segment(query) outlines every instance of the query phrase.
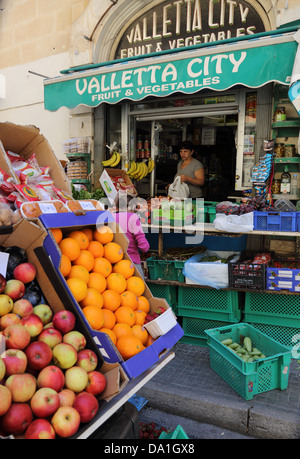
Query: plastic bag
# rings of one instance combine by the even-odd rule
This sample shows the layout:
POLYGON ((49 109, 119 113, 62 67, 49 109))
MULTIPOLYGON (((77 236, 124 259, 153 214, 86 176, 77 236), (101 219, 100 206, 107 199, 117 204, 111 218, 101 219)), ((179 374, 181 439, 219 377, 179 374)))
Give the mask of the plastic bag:
POLYGON ((224 231, 236 233, 253 231, 253 211, 245 214, 239 215, 234 215, 216 214, 216 217, 213 223, 215 228, 224 231))
POLYGON ((185 183, 181 183, 181 177, 177 176, 173 182, 169 187, 168 194, 171 197, 188 198, 189 196, 189 188, 187 184, 185 183))

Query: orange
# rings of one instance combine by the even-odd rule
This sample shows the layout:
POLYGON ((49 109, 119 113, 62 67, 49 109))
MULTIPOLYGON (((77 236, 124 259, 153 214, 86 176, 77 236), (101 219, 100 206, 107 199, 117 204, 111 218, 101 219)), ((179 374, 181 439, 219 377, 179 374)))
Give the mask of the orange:
POLYGON ((112 265, 110 261, 103 257, 96 257, 94 261, 94 265, 92 271, 95 272, 102 274, 106 279, 110 273, 111 275, 112 269, 112 265))
POLYGON ((89 273, 87 269, 84 266, 80 265, 72 265, 69 273, 67 277, 67 278, 76 277, 81 279, 85 281, 84 282, 88 283, 89 277, 89 273))
POLYGON ((114 242, 110 242, 104 245, 104 257, 109 260, 112 264, 119 262, 123 257, 123 250, 121 246, 118 243, 114 242))
POLYGON ((79 257, 80 251, 80 246, 78 242, 74 239, 67 237, 61 240, 59 244, 59 247, 62 253, 64 254, 72 261, 79 257))
POLYGON ((81 307, 90 306, 96 306, 100 308, 102 308, 103 304, 103 300, 102 295, 99 291, 93 288, 87 288, 87 291, 85 297, 80 301, 80 305, 81 307))
POLYGON ((137 276, 131 276, 131 277, 127 279, 127 290, 133 291, 138 297, 142 295, 143 295, 145 288, 145 284, 142 278, 141 278, 137 276))
POLYGON ((81 265, 85 267, 89 272, 91 271, 94 265, 94 257, 91 252, 87 251, 89 250, 81 249, 80 252, 79 256, 75 259, 73 260, 73 264, 77 265, 81 265))
POLYGON ((137 309, 138 305, 138 297, 134 294, 136 293, 126 290, 125 291, 121 293, 121 306, 125 306, 129 307, 133 310, 137 309))
POLYGON ((57 243, 58 245, 61 240, 62 240, 63 236, 62 230, 59 228, 52 228, 51 231, 55 240, 57 243))
POLYGON ((110 329, 103 327, 99 329, 100 332, 105 333, 110 337, 114 345, 116 345, 117 339, 117 338, 114 332, 110 329))
POLYGON ((136 324, 132 326, 132 328, 133 334, 138 338, 139 338, 144 346, 146 346, 148 339, 148 335, 149 337, 147 330, 142 327, 141 325, 137 324, 136 324))
POLYGON ((134 274, 134 265, 132 261, 127 259, 122 259, 114 265, 113 270, 113 272, 121 274, 127 279, 134 274))
POLYGON ((83 313, 90 325, 92 329, 98 330, 98 329, 103 327, 104 320, 103 316, 103 312, 101 308, 99 308, 96 306, 88 305, 90 306, 87 306, 82 309, 83 313))
POLYGON ((70 290, 77 302, 79 302, 83 300, 87 293, 87 285, 83 280, 79 278, 74 277, 66 280, 68 286, 70 290))
POLYGON ((105 290, 107 285, 106 280, 106 279, 102 274, 95 272, 90 272, 89 274, 89 278, 87 283, 88 287, 97 289, 101 294, 104 290, 105 290))
POLYGON ((136 310, 134 311, 135 317, 135 323, 141 325, 143 325, 145 322, 145 318, 147 314, 146 312, 140 310, 136 310))
POLYGON ((148 339, 146 344, 146 348, 147 347, 151 345, 155 342, 156 338, 153 338, 149 333, 148 339))
POLYGON ((64 277, 68 276, 72 267, 70 259, 64 254, 63 253, 61 257, 60 270, 61 272, 64 277))
POLYGON ((121 299, 119 294, 116 291, 107 289, 105 290, 104 290, 102 294, 103 300, 103 307, 112 311, 114 311, 119 307, 121 303, 121 299))
POLYGON ((132 309, 125 306, 119 306, 114 313, 115 314, 116 322, 121 323, 125 323, 129 325, 129 326, 133 326, 134 325, 136 320, 135 317, 134 311, 132 309))
POLYGON ((138 305, 137 309, 138 309, 147 313, 149 313, 150 309, 150 304, 147 298, 146 297, 141 295, 141 296, 138 297, 138 305))
POLYGON ((118 339, 116 345, 117 348, 124 360, 126 360, 132 357, 142 351, 145 347, 142 343, 140 339, 133 335, 131 336, 124 336, 118 339))
POLYGON ((132 329, 128 324, 124 323, 116 323, 112 330, 115 334, 118 340, 120 338, 123 336, 133 335, 133 333, 132 329))
POLYGON ((110 309, 103 308, 104 322, 103 328, 104 327, 110 329, 112 329, 114 326, 116 322, 116 319, 113 311, 109 310, 110 309))
POLYGON ((108 226, 106 225, 101 225, 100 227, 93 231, 93 239, 97 241, 98 241, 104 245, 105 244, 112 241, 114 236, 113 230, 108 226))
POLYGON ((88 237, 89 241, 93 240, 93 229, 91 228, 82 228, 81 231, 88 237))
POLYGON ((107 288, 113 290, 117 291, 120 294, 125 291, 126 287, 126 279, 120 274, 116 273, 112 273, 106 278, 107 284, 107 288))
POLYGON ((81 249, 85 249, 88 247, 89 241, 89 240, 86 234, 83 232, 79 230, 74 230, 68 234, 68 237, 70 237, 76 240, 79 244, 81 249))
POLYGON ((94 257, 95 258, 99 257, 103 257, 104 251, 103 245, 98 241, 93 241, 95 240, 91 241, 90 241, 88 245, 87 250, 91 252, 94 257))

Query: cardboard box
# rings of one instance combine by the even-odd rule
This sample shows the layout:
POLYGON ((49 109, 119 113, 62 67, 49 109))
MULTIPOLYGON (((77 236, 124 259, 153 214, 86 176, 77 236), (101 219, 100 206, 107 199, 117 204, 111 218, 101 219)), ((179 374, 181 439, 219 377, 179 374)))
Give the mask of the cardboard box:
POLYGON ((108 199, 113 203, 116 199, 119 191, 114 184, 112 178, 120 177, 124 180, 129 194, 136 196, 137 194, 136 190, 129 177, 124 170, 120 169, 115 169, 105 169, 104 170, 99 179, 99 181, 108 199))
MULTIPOLYGON (((56 271, 47 254, 43 245, 45 240, 48 236, 47 232, 39 221, 35 223, 25 220, 21 220, 21 222, 14 227, 13 232, 9 235, 0 234, 0 244, 4 247, 17 246, 26 250, 28 261, 34 264, 37 270, 36 279, 48 304, 54 312, 65 309, 71 310, 75 314, 76 320, 76 329, 84 334, 87 342, 86 348, 92 349, 97 354, 99 363, 98 368, 106 377, 107 381, 107 387, 103 393, 99 395, 99 400, 109 401, 127 385, 129 379, 119 363, 106 363, 103 357, 93 339, 81 316, 70 299, 62 284, 56 271)), ((91 426, 95 420, 101 416, 101 407, 96 417, 90 422, 91 426)), ((80 435, 80 430, 76 433, 80 435)))
POLYGON ((55 186, 66 193, 71 194, 71 184, 64 171, 62 165, 54 153, 45 137, 40 132, 39 128, 31 125, 25 126, 13 124, 14 123, 5 122, 0 124, 0 168, 13 177, 16 183, 19 184, 20 182, 13 169, 12 165, 5 152, 8 150, 21 156, 26 160, 34 153, 35 153, 37 161, 40 167, 50 166, 50 175, 54 182, 55 186))
MULTIPOLYGON (((129 378, 134 378, 138 376, 153 365, 157 363, 163 358, 163 354, 173 347, 176 342, 183 336, 183 331, 178 322, 170 331, 156 339, 154 343, 133 357, 125 361, 123 359, 108 335, 91 328, 80 307, 70 291, 64 278, 60 272, 60 266, 61 252, 50 231, 44 242, 44 247, 48 254, 59 276, 65 292, 67 292, 69 297, 80 315, 85 322, 90 334, 93 338, 106 362, 114 363, 119 362, 129 378)), ((44 215, 39 218, 46 229, 60 227, 65 234, 76 229, 80 229, 86 227, 96 228, 96 224, 106 223, 112 228, 115 234, 114 241, 120 244, 124 252, 124 259, 131 259, 127 254, 128 240, 124 233, 120 230, 111 213, 106 211, 101 212, 91 212, 84 215, 78 216, 72 213, 55 215, 44 215)), ((150 311, 153 313, 158 306, 162 306, 166 308, 171 308, 165 299, 154 298, 145 282, 145 290, 144 294, 150 302, 150 311)), ((139 273, 135 267, 135 275, 140 277, 139 273)))

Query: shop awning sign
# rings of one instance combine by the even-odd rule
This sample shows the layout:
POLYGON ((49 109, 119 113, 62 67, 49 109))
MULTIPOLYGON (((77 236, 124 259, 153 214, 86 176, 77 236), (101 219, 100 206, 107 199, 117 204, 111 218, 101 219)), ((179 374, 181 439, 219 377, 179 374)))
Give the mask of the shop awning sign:
POLYGON ((79 105, 95 107, 103 103, 115 104, 123 100, 139 101, 149 96, 164 97, 175 93, 192 94, 204 89, 210 89, 218 91, 225 90, 238 84, 251 88, 259 87, 269 82, 274 81, 288 85, 291 77, 298 43, 293 38, 293 34, 288 34, 259 39, 253 39, 231 44, 179 52, 97 67, 82 71, 78 71, 58 77, 44 80, 44 91, 45 109, 55 111, 61 107, 74 108, 79 105))

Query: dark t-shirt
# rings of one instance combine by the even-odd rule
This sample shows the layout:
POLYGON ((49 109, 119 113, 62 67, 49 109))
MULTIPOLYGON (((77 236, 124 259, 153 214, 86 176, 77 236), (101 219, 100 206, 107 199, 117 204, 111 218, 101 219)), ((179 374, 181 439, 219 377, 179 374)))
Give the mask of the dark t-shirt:
MULTIPOLYGON (((186 175, 190 177, 195 179, 195 172, 203 167, 202 163, 198 160, 194 158, 193 158, 191 162, 185 167, 182 170, 181 166, 183 162, 184 161, 180 160, 177 167, 177 172, 174 178, 174 181, 177 176, 183 175, 186 175)), ((189 198, 199 198, 203 196, 203 192, 201 187, 199 186, 194 185, 188 182, 186 182, 189 188, 190 192, 189 198)))

